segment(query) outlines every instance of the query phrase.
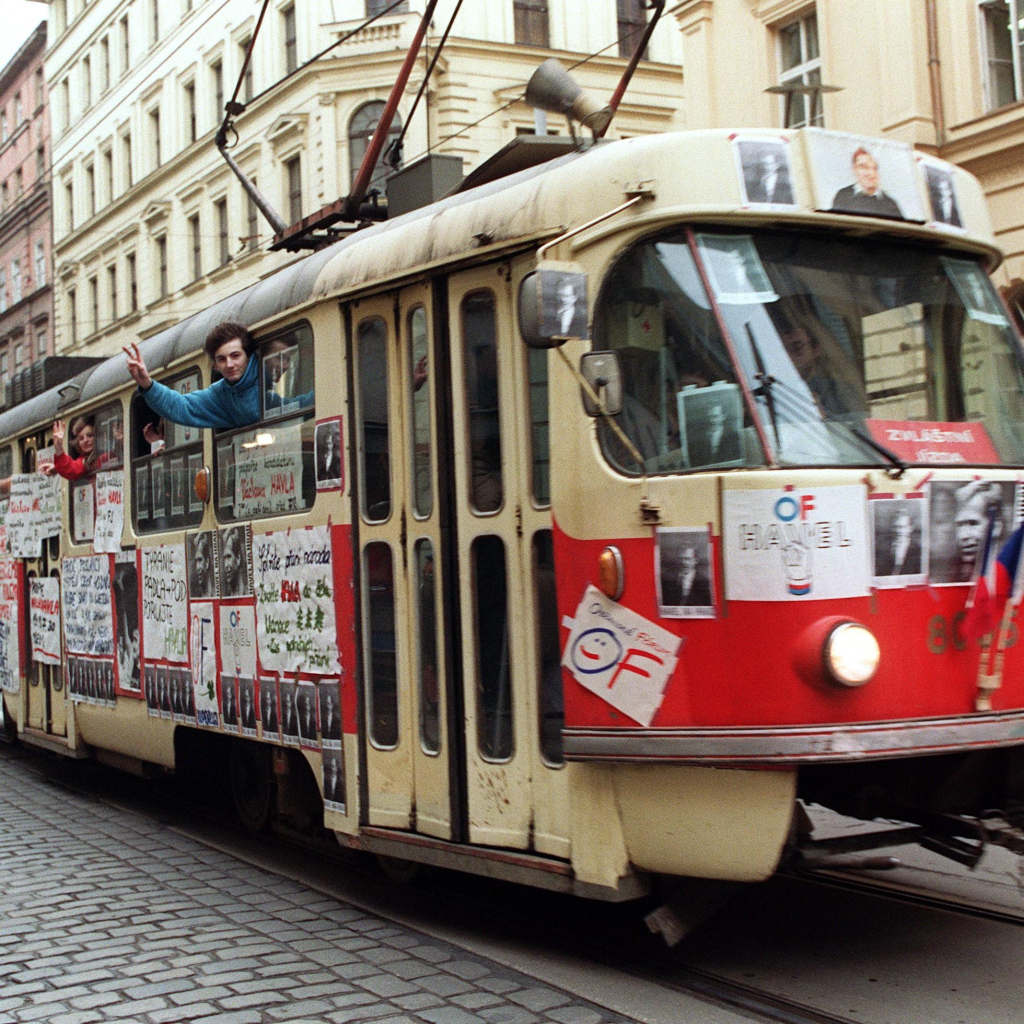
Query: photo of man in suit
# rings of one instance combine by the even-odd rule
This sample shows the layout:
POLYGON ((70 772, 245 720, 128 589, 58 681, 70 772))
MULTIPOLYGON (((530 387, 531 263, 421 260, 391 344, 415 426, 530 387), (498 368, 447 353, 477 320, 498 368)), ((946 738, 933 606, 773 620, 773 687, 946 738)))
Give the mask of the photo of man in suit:
POLYGON ((784 142, 768 141, 736 140, 739 156, 746 202, 750 204, 794 205, 794 197, 787 146, 784 142))
POLYGON ((316 484, 318 490, 340 489, 342 484, 341 444, 340 422, 337 418, 317 424, 315 433, 316 453, 316 484))
POLYGON ((856 181, 839 189, 832 201, 832 210, 838 212, 903 219, 903 213, 898 203, 881 188, 881 180, 878 161, 873 154, 861 146, 856 149, 852 155, 851 164, 856 181))
POLYGON ((661 528, 656 532, 656 564, 659 613, 663 618, 714 618, 716 613, 709 539, 707 529, 661 528))
POLYGON ((742 416, 742 402, 737 385, 719 384, 708 388, 686 387, 678 393, 679 417, 691 468, 697 469, 705 467, 743 464, 744 452, 741 434, 742 416))
POLYGON ((277 692, 275 680, 271 679, 260 679, 260 711, 263 735, 280 734, 277 703, 277 692))
POLYGON ((925 171, 933 220, 958 228, 963 226, 958 205, 952 173, 944 168, 930 164, 925 164, 925 171))
POLYGON ((872 517, 875 585, 883 588, 924 582, 923 521, 923 501, 919 499, 897 499, 874 499, 869 504, 872 517))

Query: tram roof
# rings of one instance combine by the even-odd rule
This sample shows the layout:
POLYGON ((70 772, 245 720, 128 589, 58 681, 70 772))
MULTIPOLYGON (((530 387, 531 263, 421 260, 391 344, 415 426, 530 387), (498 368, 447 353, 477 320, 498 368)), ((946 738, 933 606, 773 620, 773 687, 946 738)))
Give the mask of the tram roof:
MULTIPOLYGON (((732 141, 736 133, 718 129, 683 133, 669 133, 596 144, 447 197, 435 203, 359 231, 268 276, 139 343, 151 372, 158 372, 180 358, 199 352, 210 329, 226 320, 253 326, 315 299, 357 290, 432 266, 439 266, 484 246, 497 251, 517 240, 556 235, 620 205, 625 191, 649 179, 657 191, 660 207, 690 218, 727 219, 752 213, 742 209, 732 141), (597 161, 601 168, 589 172, 586 165, 597 161)), ((63 411, 130 384, 125 358, 120 353, 0 415, 0 437, 13 437, 53 420, 63 411)), ((965 203, 982 230, 955 238, 961 245, 996 252, 980 186, 972 176, 951 164, 946 166, 978 201, 965 203)), ((815 215, 812 207, 803 207, 790 216, 773 208, 764 218, 778 223, 792 218, 805 224, 815 215)), ((872 229, 920 233, 920 225, 873 221, 872 229)), ((803 131, 759 130, 750 136, 794 141, 803 131)), ((866 227, 865 218, 855 218, 861 231, 866 227)))

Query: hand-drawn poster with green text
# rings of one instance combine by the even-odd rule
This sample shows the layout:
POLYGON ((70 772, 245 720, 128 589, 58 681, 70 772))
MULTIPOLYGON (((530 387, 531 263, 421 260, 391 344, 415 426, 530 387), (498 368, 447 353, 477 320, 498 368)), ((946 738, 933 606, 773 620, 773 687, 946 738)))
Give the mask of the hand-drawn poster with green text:
POLYGON ((183 543, 142 549, 143 644, 146 661, 166 660, 180 663, 189 662, 188 639, 188 608, 186 580, 185 547, 183 543))

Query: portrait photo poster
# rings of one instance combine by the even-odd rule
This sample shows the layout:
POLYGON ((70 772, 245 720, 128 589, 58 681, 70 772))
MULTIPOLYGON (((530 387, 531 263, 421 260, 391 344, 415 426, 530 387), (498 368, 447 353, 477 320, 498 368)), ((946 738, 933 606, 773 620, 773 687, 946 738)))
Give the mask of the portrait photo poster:
POLYGON ((655 534, 655 577, 660 618, 691 618, 712 619, 716 618, 715 584, 710 525, 703 528, 657 528, 655 534))
POLYGON ((342 490, 344 486, 344 459, 342 445, 343 433, 341 416, 316 421, 315 444, 316 490, 321 491, 342 490))
POLYGON ((873 555, 872 584, 875 589, 890 589, 924 585, 927 581, 928 563, 928 527, 927 504, 923 491, 914 494, 896 497, 869 496, 868 503, 873 555))
POLYGON ((919 152, 914 155, 925 176, 931 217, 931 226, 957 233, 965 233, 956 178, 953 168, 949 164, 919 152))
POLYGON ((787 208, 796 205, 790 145, 787 139, 756 136, 737 135, 732 138, 732 147, 740 185, 743 205, 748 207, 787 208))
POLYGON ((718 302, 724 305, 756 305, 778 301, 778 297, 767 275, 752 236, 747 234, 718 234, 710 235, 698 233, 695 237, 718 302))

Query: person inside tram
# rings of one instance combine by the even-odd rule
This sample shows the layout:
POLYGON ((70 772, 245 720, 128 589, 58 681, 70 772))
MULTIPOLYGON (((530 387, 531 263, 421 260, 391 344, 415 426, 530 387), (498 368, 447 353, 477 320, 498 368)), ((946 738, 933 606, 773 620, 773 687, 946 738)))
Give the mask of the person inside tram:
POLYGON ((74 481, 100 468, 101 459, 97 456, 94 419, 92 417, 80 416, 71 421, 69 431, 62 420, 54 421, 52 432, 55 455, 52 468, 44 467, 43 472, 48 475, 53 472, 70 481, 74 481), (70 432, 69 451, 65 451, 65 436, 70 432))

